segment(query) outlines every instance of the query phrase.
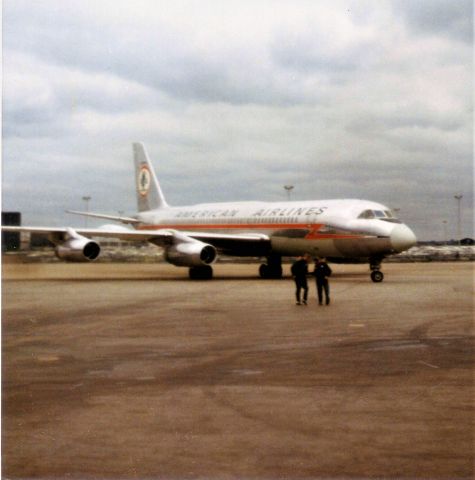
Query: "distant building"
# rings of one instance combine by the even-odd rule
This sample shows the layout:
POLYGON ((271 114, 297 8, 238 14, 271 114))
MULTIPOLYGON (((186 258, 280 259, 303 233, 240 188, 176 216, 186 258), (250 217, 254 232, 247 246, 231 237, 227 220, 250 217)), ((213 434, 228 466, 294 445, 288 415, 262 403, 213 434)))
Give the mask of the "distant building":
POLYGON ((475 244, 474 239, 470 238, 463 238, 465 239, 461 239, 460 244, 466 246, 471 246, 475 244))
MULTIPOLYGON (((2 251, 19 251, 21 244, 20 232, 2 232, 2 251)), ((2 225, 9 226, 21 226, 21 212, 2 212, 2 225)))

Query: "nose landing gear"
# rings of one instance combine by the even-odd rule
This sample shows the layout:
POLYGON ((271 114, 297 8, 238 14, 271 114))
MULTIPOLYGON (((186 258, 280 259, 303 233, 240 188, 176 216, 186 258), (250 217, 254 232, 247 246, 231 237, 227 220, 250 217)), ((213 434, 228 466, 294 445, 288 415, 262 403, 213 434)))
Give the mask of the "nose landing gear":
POLYGON ((371 272, 370 276, 372 281, 376 283, 378 283, 382 282, 384 278, 384 274, 380 271, 381 265, 383 258, 370 258, 370 266, 371 272))
POLYGON ((384 275, 381 271, 377 270, 373 270, 370 275, 373 282, 378 283, 383 281, 384 277, 384 275))

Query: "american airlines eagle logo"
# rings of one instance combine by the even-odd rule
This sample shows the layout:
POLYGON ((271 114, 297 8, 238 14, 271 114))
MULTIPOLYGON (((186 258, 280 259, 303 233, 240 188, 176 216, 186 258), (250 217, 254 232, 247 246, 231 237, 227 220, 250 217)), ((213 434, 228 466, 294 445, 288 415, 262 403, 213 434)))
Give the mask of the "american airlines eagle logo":
POLYGON ((149 170, 147 166, 142 166, 139 172, 138 179, 138 190, 140 194, 140 195, 145 196, 147 195, 150 188, 151 180, 151 175, 149 170))

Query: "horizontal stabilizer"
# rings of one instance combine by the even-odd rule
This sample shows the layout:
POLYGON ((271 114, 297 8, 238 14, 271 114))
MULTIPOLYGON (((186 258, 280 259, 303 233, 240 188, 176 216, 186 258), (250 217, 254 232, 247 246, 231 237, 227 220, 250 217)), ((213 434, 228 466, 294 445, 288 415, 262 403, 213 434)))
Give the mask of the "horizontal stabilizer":
POLYGON ((137 224, 141 222, 135 218, 130 217, 116 216, 103 214, 84 212, 68 210, 67 209, 66 213, 90 217, 110 220, 120 222, 126 224, 137 224))

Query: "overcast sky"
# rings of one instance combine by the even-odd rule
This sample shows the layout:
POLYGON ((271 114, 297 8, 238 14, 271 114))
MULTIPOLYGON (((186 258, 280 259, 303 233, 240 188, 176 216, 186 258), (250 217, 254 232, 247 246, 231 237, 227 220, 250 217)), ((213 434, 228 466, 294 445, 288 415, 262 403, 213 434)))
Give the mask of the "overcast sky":
POLYGON ((457 204, 454 194, 463 194, 463 236, 473 236, 473 5, 471 0, 213 0, 110 0, 3 0, 3 210, 22 210, 24 224, 83 225, 83 219, 64 214, 64 209, 85 209, 84 195, 91 195, 90 210, 108 213, 134 213, 136 208, 131 142, 145 142, 169 204, 178 205, 215 201, 254 200, 279 201, 287 198, 283 185, 295 185, 291 199, 362 198, 377 201, 400 210, 400 216, 422 240, 443 238, 445 226, 449 238, 457 235, 457 204))

